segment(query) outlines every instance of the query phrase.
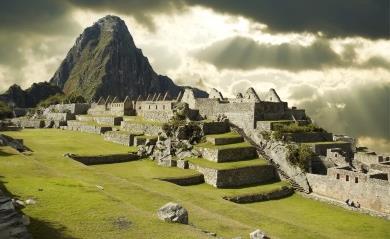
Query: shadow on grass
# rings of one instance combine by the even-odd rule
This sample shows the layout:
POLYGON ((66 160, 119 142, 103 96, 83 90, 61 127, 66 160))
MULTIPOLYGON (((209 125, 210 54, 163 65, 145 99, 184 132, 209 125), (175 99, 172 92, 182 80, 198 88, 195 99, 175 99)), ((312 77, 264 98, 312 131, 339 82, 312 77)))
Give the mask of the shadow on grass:
MULTIPOLYGON (((80 239, 69 235, 68 235, 66 231, 66 227, 57 223, 53 223, 48 221, 41 220, 36 218, 31 218, 30 216, 30 225, 26 227, 30 233, 33 237, 33 238, 46 239, 80 239)), ((7 184, 7 181, 4 181, 4 177, 0 175, 0 190, 7 196, 13 198, 20 198, 20 196, 16 195, 9 191, 5 185, 7 184)))
POLYGON ((16 155, 8 152, 3 151, 0 147, 0 157, 5 157, 14 155, 16 155))
POLYGON ((67 228, 64 226, 57 223, 53 223, 48 221, 42 220, 35 218, 30 218, 30 222, 31 222, 28 228, 29 231, 33 237, 33 238, 46 239, 79 239, 77 238, 72 236, 67 233, 67 228))

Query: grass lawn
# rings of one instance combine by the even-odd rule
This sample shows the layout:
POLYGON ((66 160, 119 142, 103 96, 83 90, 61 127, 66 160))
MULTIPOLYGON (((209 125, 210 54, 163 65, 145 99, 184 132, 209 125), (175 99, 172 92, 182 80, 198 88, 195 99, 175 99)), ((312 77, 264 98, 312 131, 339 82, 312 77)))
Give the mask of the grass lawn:
POLYGON ((215 162, 202 158, 185 158, 190 162, 197 165, 208 168, 217 169, 219 170, 230 169, 240 168, 254 166, 261 166, 268 165, 268 162, 264 159, 257 159, 245 160, 233 162, 225 162, 219 163, 215 162))
MULTIPOLYGON (((385 220, 364 215, 295 195, 284 199, 250 204, 237 204, 223 200, 221 196, 238 193, 227 189, 217 189, 205 184, 184 187, 154 179, 158 177, 180 176, 191 175, 193 171, 174 168, 162 168, 147 160, 89 167, 62 156, 66 152, 81 154, 125 153, 130 148, 104 141, 100 135, 50 129, 41 129, 5 133, 16 138, 23 138, 26 145, 34 151, 30 156, 21 155, 8 148, 0 147, 0 179, 9 192, 24 199, 31 197, 37 199, 37 204, 26 207, 23 211, 33 219, 29 228, 35 238, 43 239, 62 238, 191 238, 209 238, 192 226, 165 223, 158 220, 156 216, 157 209, 166 203, 172 201, 180 203, 189 210, 189 219, 196 227, 214 232, 225 238, 241 236, 247 239, 249 233, 257 228, 264 230, 273 238, 390 238, 390 222, 385 220), (104 190, 97 189, 96 185, 104 186, 104 190)), ((268 184, 245 190, 264 190, 276 185, 268 184)))

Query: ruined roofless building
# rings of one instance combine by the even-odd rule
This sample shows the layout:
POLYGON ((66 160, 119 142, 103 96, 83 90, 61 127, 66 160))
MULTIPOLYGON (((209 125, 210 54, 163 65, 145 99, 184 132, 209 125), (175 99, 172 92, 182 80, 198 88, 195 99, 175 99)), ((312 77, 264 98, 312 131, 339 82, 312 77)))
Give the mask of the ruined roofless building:
POLYGON ((215 89, 212 89, 208 98, 196 98, 194 92, 190 89, 186 89, 180 101, 188 103, 190 109, 197 110, 202 118, 213 120, 217 119, 219 115, 224 115, 228 118, 230 122, 246 130, 253 130, 256 126, 256 121, 287 120, 304 120, 307 118, 304 110, 294 108, 289 108, 287 102, 282 101, 274 89, 271 89, 260 97, 252 87, 245 92, 237 94, 237 98, 224 98, 221 92, 215 89))

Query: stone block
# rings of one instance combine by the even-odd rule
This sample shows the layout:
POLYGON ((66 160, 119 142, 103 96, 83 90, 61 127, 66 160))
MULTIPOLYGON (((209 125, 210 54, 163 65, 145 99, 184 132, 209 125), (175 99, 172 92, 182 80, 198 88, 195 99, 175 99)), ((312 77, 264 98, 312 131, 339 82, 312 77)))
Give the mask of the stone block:
POLYGON ((189 168, 188 160, 177 160, 177 166, 178 168, 187 169, 189 168))

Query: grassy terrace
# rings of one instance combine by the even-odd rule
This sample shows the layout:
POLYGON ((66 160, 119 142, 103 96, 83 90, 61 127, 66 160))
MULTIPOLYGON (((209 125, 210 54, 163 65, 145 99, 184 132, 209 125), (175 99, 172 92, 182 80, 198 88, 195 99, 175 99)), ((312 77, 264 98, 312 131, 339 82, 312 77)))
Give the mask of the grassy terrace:
MULTIPOLYGON (((32 197, 37 200, 37 204, 26 207, 23 211, 32 218, 29 228, 35 238, 43 239, 110 238, 164 238, 168 239, 197 238, 209 238, 191 226, 165 223, 158 220, 155 211, 164 204, 171 201, 178 202, 188 209, 190 222, 199 228, 215 232, 221 237, 230 238, 241 236, 248 239, 248 233, 260 227, 273 238, 311 238, 319 239, 342 238, 387 238, 390 234, 390 222, 385 220, 348 211, 341 208, 308 199, 295 195, 284 199, 248 204, 237 204, 224 200, 220 197, 229 194, 242 194, 241 189, 216 189, 206 184, 182 187, 171 183, 159 181, 153 178, 192 175, 194 171, 159 167, 153 162, 148 160, 89 167, 64 157, 64 153, 69 152, 81 154, 102 154, 126 152, 130 148, 104 141, 100 135, 50 129, 39 129, 4 133, 17 138, 23 138, 26 145, 34 151, 31 156, 24 156, 8 148, 0 147, 0 180, 9 192, 24 199, 32 197), (126 226, 118 224, 118 218, 131 223, 126 226), (104 186, 104 190, 99 190, 96 185, 104 186)), ((249 188, 248 190, 268 190, 272 185, 268 184, 249 188)))
POLYGON ((227 162, 219 163, 210 161, 206 159, 200 158, 187 158, 188 161, 192 163, 202 167, 210 168, 219 170, 230 169, 241 168, 255 166, 263 166, 268 164, 268 162, 264 159, 254 159, 241 161, 233 162, 227 162))
POLYGON ((215 134, 207 135, 208 138, 234 138, 241 137, 238 133, 231 131, 233 132, 229 132, 222 134, 215 134))
POLYGON ((124 116, 123 119, 126 122, 138 123, 143 124, 148 124, 152 125, 161 126, 165 123, 164 122, 149 120, 145 119, 141 116, 124 116))
POLYGON ((241 148, 252 147, 249 143, 245 142, 237 143, 233 144, 221 145, 215 145, 209 142, 204 142, 206 143, 201 143, 196 145, 195 147, 208 148, 219 149, 236 148, 241 148))

